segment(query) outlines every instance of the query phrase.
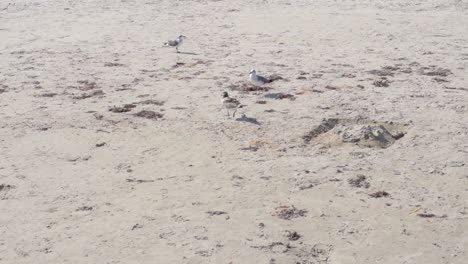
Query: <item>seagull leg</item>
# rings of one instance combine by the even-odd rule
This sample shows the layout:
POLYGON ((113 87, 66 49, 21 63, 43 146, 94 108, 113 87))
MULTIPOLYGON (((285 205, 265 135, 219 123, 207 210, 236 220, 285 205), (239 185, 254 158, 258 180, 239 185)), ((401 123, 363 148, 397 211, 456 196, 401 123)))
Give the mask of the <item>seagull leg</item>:
POLYGON ((235 113, 236 115, 237 108, 236 108, 233 113, 233 118, 235 118, 235 113))
POLYGON ((176 47, 176 52, 179 53, 178 47, 176 47))
POLYGON ((229 109, 225 109, 227 110, 227 115, 229 119, 230 117, 229 109))

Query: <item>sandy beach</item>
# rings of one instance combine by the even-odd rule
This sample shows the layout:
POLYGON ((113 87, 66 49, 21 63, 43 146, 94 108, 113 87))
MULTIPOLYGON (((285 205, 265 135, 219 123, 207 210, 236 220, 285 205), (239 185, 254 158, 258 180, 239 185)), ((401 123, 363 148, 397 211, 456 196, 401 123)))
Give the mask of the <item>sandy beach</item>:
POLYGON ((125 263, 324 264, 422 264, 467 264, 468 234, 468 4, 467 0, 393 1, 348 0, 337 1, 160 0, 90 0, 74 1, 5 0, 0 2, 0 263, 125 263), (224 91, 245 105, 229 119, 221 102, 224 91), (247 81, 252 67, 264 77, 279 76, 278 80, 258 87, 247 81), (181 34, 188 36, 178 51, 162 44, 181 34))

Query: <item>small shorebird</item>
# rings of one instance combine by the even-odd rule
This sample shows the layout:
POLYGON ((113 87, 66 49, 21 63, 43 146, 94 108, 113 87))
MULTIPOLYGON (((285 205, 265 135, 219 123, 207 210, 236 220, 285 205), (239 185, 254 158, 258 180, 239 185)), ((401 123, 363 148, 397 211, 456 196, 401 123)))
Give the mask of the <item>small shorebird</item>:
POLYGON ((252 84, 256 86, 260 86, 264 84, 269 83, 272 81, 262 76, 256 74, 256 70, 254 69, 253 69, 250 71, 249 80, 252 84))
POLYGON ((176 52, 179 53, 178 48, 179 47, 183 44, 183 40, 187 37, 185 36, 181 35, 174 40, 170 40, 165 43, 164 42, 164 46, 169 47, 174 47, 176 48, 176 52))
POLYGON ((233 119, 235 116, 236 112, 238 108, 242 108, 244 105, 241 104, 237 99, 229 97, 228 93, 227 92, 223 92, 222 97, 223 97, 222 102, 223 106, 226 108, 228 117, 230 117, 230 110, 233 110, 233 119))

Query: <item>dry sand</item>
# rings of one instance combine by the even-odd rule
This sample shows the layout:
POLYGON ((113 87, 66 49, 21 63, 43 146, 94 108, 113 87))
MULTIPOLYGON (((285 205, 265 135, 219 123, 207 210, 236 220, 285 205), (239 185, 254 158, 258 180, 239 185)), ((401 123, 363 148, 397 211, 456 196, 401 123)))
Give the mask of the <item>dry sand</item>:
POLYGON ((153 0, 87 1, 3 0, 0 5, 0 263, 298 263, 448 263, 467 263, 468 233, 468 2, 459 0, 411 1, 246 1, 159 1, 153 0), (253 66, 263 75, 278 74, 284 78, 269 85, 270 91, 240 92, 253 66), (228 91, 247 106, 238 113, 247 117, 228 120, 220 103, 222 91, 228 91), (188 37, 179 54, 161 44, 181 34, 188 37))

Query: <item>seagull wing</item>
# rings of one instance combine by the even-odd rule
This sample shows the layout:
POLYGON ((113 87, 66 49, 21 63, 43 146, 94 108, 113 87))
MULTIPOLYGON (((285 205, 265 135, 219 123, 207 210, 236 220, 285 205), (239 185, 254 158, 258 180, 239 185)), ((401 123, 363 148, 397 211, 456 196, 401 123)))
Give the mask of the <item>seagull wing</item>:
POLYGON ((262 76, 258 76, 257 74, 257 80, 262 83, 268 83, 271 81, 266 78, 262 76))
POLYGON ((169 40, 168 42, 164 43, 165 46, 169 46, 173 47, 178 45, 180 43, 176 40, 169 40))
POLYGON ((223 102, 224 103, 226 107, 233 108, 237 107, 241 104, 240 103, 237 99, 228 97, 229 98, 225 98, 223 102))

